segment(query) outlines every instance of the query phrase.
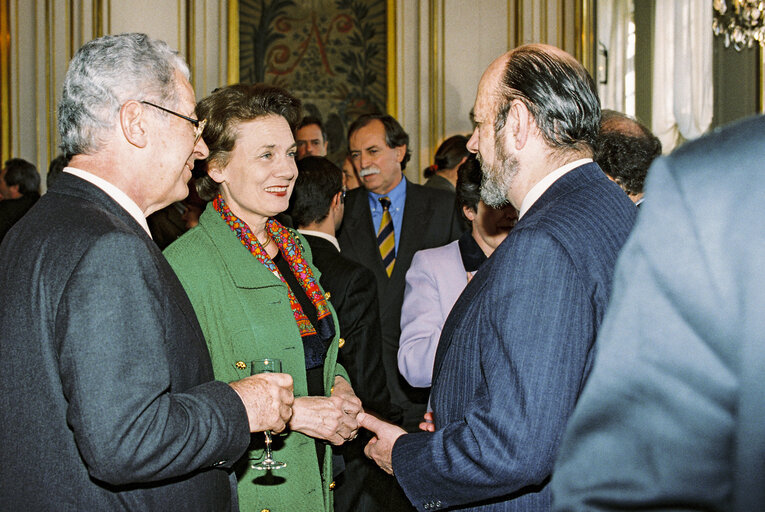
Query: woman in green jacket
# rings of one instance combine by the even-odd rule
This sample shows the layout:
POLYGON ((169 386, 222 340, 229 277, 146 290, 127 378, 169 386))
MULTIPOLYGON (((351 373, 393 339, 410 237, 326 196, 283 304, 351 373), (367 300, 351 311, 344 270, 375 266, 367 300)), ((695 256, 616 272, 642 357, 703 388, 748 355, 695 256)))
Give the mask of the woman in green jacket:
POLYGON ((251 463, 263 460, 264 434, 253 434, 249 452, 235 465, 240 510, 247 511, 332 511, 332 470, 330 444, 338 445, 355 437, 358 429, 356 416, 362 408, 337 360, 339 334, 335 313, 319 286, 319 272, 312 266, 309 246, 296 231, 284 227, 273 217, 287 208, 297 173, 292 127, 298 120, 300 102, 282 89, 268 86, 238 84, 219 89, 197 105, 197 118, 208 120, 202 136, 211 151, 206 162, 207 174, 199 182, 200 196, 211 200, 196 226, 164 251, 191 299, 208 344, 216 378, 228 382, 250 375, 250 361, 269 358, 282 360, 282 371, 293 376, 295 400, 291 419, 285 432, 273 436, 274 459, 287 463, 285 468, 263 471, 251 469, 251 463))

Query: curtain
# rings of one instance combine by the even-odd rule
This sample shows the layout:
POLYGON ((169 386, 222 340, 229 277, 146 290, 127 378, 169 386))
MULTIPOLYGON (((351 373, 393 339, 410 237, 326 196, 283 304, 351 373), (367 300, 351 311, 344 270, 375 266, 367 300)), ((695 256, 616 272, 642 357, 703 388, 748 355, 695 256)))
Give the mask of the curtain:
POLYGON ((654 52, 652 130, 661 139, 665 154, 684 140, 695 138, 704 133, 710 126, 713 115, 713 34, 711 28, 713 13, 709 0, 656 0, 654 52))
POLYGON ((634 116, 634 48, 629 48, 629 28, 632 20, 631 1, 621 0, 599 0, 597 18, 598 28, 597 32, 599 41, 598 48, 598 89, 602 108, 610 109, 634 116), (632 94, 632 101, 628 102, 627 97, 632 94), (608 56, 603 55, 604 49, 608 56), (628 81, 632 87, 627 87, 628 81))

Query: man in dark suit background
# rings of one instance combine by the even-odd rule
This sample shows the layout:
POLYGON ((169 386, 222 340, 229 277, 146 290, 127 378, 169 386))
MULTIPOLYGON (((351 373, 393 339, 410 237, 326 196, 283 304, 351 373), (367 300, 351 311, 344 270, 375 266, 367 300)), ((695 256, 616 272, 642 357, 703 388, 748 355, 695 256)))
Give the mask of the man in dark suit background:
MULTIPOLYGON (((310 245, 314 263, 321 273, 320 282, 336 311, 340 328, 341 344, 338 359, 347 371, 365 410, 393 422, 400 422, 402 409, 392 404, 386 383, 385 371, 381 363, 382 335, 381 337, 377 291, 374 276, 369 269, 343 256, 335 236, 344 216, 344 192, 342 188, 342 171, 325 157, 308 156, 297 162, 299 172, 291 198, 290 215, 310 245)), ((363 433, 359 438, 336 449, 345 459, 345 469, 334 492, 336 512, 344 512, 411 510, 411 507, 394 479, 383 472, 363 454, 364 446, 370 437, 363 433)))
POLYGON ((428 389, 410 387, 398 372, 397 359, 401 311, 405 286, 405 276, 415 252, 419 250, 444 245, 458 238, 461 233, 461 220, 456 207, 454 193, 413 184, 405 179, 402 172, 410 158, 409 137, 397 121, 389 115, 369 114, 360 117, 351 124, 348 133, 350 156, 364 187, 348 192, 345 205, 345 221, 338 237, 344 255, 371 269, 375 275, 378 291, 383 341, 382 357, 392 401, 404 410, 403 427, 411 432, 415 430, 425 411, 428 398, 428 389), (385 217, 383 203, 388 199, 394 242, 394 261, 384 266, 377 238, 385 217))
POLYGON ((40 197, 39 191, 40 181, 40 176, 34 164, 19 158, 13 158, 6 161, 0 173, 0 242, 13 225, 35 204, 40 197))
POLYGON ((216 511, 237 509, 228 470, 249 445, 250 433, 267 429, 282 430, 291 414, 292 381, 289 375, 274 374, 251 377, 229 384, 214 381, 210 359, 195 313, 178 280, 150 237, 145 216, 185 196, 195 159, 204 159, 209 151, 200 136, 205 122, 194 118, 195 101, 186 63, 165 44, 138 33, 99 38, 84 45, 70 62, 58 111, 63 150, 74 157, 47 193, 0 244, 0 343, 0 482, 0 510, 195 510, 216 511))
POLYGON ((556 511, 673 510, 750 512, 765 510, 765 316, 762 309, 765 304, 765 239, 762 220, 765 215, 765 176, 762 163, 765 152, 765 116, 740 122, 681 146, 668 157, 657 160, 651 168, 647 183, 648 200, 618 262, 612 301, 597 340, 598 348, 592 374, 568 426, 552 483, 556 511))
POLYGON ((551 509, 550 478, 560 439, 590 369, 595 337, 607 304, 617 255, 633 224, 637 210, 624 193, 592 161, 592 147, 599 128, 600 110, 594 81, 574 58, 560 49, 544 45, 527 45, 515 49, 492 62, 480 81, 474 111, 477 125, 467 147, 478 154, 484 174, 480 198, 493 207, 509 202, 519 210, 519 222, 470 281, 447 318, 436 354, 431 401, 435 424, 429 431, 411 434, 364 414, 358 421, 378 434, 365 449, 384 469, 393 472, 417 510, 456 509, 511 511, 542 511, 551 509))

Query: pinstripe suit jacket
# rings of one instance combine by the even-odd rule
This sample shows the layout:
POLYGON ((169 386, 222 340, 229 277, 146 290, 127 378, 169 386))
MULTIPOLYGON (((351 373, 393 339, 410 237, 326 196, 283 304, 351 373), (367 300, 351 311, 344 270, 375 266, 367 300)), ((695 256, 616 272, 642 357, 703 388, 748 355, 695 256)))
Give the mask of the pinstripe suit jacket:
POLYGON ((576 168, 557 180, 536 202, 470 282, 447 318, 436 355, 431 397, 437 432, 400 436, 393 449, 393 469, 406 494, 419 510, 450 508, 499 511, 537 511, 550 509, 551 499, 548 485, 556 452, 564 430, 589 371, 595 336, 607 304, 617 255, 629 233, 637 211, 629 199, 593 162, 576 168))

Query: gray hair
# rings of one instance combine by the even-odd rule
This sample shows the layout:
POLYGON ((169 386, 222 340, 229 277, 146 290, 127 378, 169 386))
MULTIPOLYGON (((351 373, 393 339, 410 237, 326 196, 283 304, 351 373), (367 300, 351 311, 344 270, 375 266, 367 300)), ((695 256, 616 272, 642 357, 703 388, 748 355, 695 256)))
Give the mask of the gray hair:
POLYGON ((118 118, 117 114, 124 103, 131 99, 152 101, 172 109, 178 101, 177 86, 175 72, 179 70, 188 80, 189 69, 183 58, 163 41, 151 39, 145 34, 131 33, 101 37, 87 43, 78 50, 71 61, 64 81, 62 98, 58 108, 58 123, 62 141, 61 148, 66 155, 91 154, 99 150, 105 133, 113 127, 118 118))

